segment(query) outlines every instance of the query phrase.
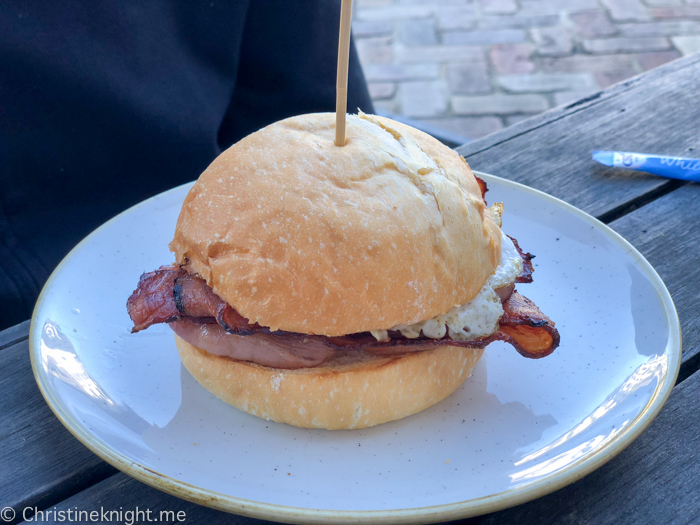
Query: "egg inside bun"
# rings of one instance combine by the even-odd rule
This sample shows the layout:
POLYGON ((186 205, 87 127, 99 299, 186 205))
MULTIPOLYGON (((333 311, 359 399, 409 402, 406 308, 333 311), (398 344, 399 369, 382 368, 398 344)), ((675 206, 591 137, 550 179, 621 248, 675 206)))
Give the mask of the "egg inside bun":
POLYGON ((231 405, 260 417, 303 427, 334 429, 362 428, 409 416, 438 402, 456 390, 469 375, 490 341, 507 341, 526 357, 544 357, 557 347, 560 338, 553 322, 514 289, 515 282, 531 282, 531 257, 499 229, 502 206, 488 208, 484 199, 485 186, 458 154, 423 132, 385 118, 363 114, 347 116, 345 147, 334 146, 335 114, 309 114, 283 120, 250 135, 221 154, 200 177, 185 199, 170 247, 177 262, 143 275, 127 304, 136 332, 160 321, 171 324, 182 362, 200 384, 231 405))

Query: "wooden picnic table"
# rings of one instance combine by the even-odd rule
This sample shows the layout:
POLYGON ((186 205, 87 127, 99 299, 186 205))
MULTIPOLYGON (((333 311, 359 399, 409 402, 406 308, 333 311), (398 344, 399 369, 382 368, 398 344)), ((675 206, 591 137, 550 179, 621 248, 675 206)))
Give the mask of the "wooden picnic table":
MULTIPOLYGON (((700 284, 700 185, 599 166, 590 160, 593 149, 623 150, 693 157, 700 157, 700 54, 676 61, 612 87, 596 95, 550 111, 457 149, 475 169, 527 184, 569 202, 605 222, 634 245, 654 266, 671 292, 681 320, 683 340, 682 362, 677 384, 661 414, 635 442, 607 464, 577 482, 539 499, 488 515, 466 519, 459 523, 500 524, 523 523, 622 523, 647 524, 700 522, 700 311, 698 307, 700 284)), ((22 522, 23 508, 50 509, 148 508, 157 513, 161 509, 185 512, 187 523, 220 523, 255 524, 263 521, 232 515, 182 500, 145 485, 120 472, 90 452, 63 427, 42 398, 31 372, 28 344, 29 320, 0 333, 0 506, 15 509, 16 516, 10 523, 22 522)))

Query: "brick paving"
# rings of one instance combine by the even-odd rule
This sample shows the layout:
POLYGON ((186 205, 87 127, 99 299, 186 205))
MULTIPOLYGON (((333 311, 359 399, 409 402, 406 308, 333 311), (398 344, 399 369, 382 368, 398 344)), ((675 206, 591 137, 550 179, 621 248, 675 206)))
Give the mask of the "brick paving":
POLYGON ((678 57, 700 51, 700 0, 355 0, 353 30, 364 71, 377 110, 407 117, 470 139, 478 138, 553 107, 572 102, 639 73, 659 66, 678 57))

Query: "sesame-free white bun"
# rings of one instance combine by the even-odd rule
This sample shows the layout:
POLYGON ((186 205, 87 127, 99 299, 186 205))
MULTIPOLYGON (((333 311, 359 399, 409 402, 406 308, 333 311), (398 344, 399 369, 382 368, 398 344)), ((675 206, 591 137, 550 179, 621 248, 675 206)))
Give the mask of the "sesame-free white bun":
POLYGON ((188 269, 203 277, 216 293, 251 322, 276 330, 331 336, 391 328, 398 324, 411 324, 438 316, 474 298, 499 263, 501 234, 482 198, 480 189, 468 165, 458 154, 426 134, 389 119, 362 114, 348 116, 346 127, 347 145, 340 147, 334 145, 335 115, 328 113, 298 116, 277 122, 241 140, 219 156, 205 171, 186 197, 170 247, 179 263, 189 262, 188 269))
MULTIPOLYGON (((280 121, 246 137, 219 156, 201 176, 186 197, 170 247, 178 263, 205 279, 215 293, 251 322, 276 330, 333 337, 388 328, 428 320, 474 298, 500 262, 501 234, 485 204, 477 182, 466 162, 455 152, 424 133, 388 119, 363 114, 347 117, 345 147, 334 146, 335 114, 311 114, 280 121)), ((290 370, 271 368, 208 353, 175 336, 183 363, 202 386, 229 404, 256 416, 301 427, 336 429, 363 428, 412 415, 448 397, 470 374, 484 350, 446 346, 390 357, 379 357, 363 351, 340 353, 316 367, 290 370)))
POLYGON ((444 346, 434 349, 392 357, 377 357, 365 356, 359 359, 345 357, 329 361, 317 367, 291 370, 276 369, 215 355, 195 347, 175 335, 176 344, 183 364, 199 383, 222 400, 247 413, 266 419, 301 427, 331 429, 360 429, 403 418, 428 408, 453 393, 470 374, 485 350, 444 346))

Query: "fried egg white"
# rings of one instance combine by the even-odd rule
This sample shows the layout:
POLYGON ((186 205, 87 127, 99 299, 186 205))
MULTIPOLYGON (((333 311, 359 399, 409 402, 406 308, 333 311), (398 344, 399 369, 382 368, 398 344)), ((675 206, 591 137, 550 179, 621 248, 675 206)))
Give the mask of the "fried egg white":
MULTIPOLYGON (((501 246, 501 256, 499 265, 492 276, 486 282, 481 290, 472 300, 465 304, 456 306, 446 313, 431 319, 410 325, 398 325, 390 329, 399 331, 407 338, 413 339, 419 337, 421 332, 427 337, 434 339, 440 339, 449 333, 450 338, 456 340, 471 340, 492 334, 497 330, 499 321, 504 312, 501 301, 495 290, 513 283, 518 276, 522 273, 523 265, 522 259, 510 238, 502 233, 501 246)), ((387 330, 376 330, 371 332, 378 341, 389 341, 387 330)))

